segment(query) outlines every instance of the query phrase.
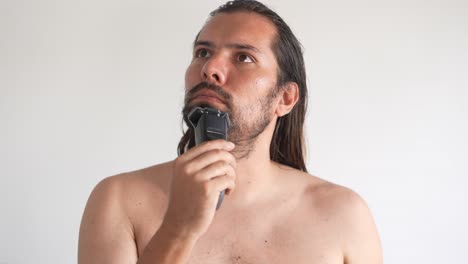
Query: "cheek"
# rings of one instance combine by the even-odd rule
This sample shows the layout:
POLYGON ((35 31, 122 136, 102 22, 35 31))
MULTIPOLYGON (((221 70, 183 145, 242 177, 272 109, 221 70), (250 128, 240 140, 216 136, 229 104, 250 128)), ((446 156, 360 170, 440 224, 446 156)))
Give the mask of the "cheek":
POLYGON ((186 70, 185 75, 185 86, 186 90, 191 88, 192 87, 197 84, 197 79, 198 75, 197 72, 196 65, 192 64, 190 64, 186 70))
POLYGON ((254 95, 259 99, 260 99, 267 95, 271 89, 273 89, 276 83, 275 83, 271 77, 272 76, 263 76, 259 77, 257 76, 252 82, 252 86, 250 90, 251 95, 254 91, 254 95))

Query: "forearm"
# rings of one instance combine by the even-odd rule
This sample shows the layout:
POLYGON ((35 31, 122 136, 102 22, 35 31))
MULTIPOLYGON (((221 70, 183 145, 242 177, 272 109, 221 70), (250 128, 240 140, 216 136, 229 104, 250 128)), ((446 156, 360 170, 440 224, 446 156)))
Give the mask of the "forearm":
POLYGON ((169 232, 164 228, 160 228, 153 237, 144 250, 142 254, 139 258, 137 264, 164 264, 168 263, 173 264, 186 264, 190 258, 191 252, 195 244, 197 239, 193 237, 179 237, 169 232))

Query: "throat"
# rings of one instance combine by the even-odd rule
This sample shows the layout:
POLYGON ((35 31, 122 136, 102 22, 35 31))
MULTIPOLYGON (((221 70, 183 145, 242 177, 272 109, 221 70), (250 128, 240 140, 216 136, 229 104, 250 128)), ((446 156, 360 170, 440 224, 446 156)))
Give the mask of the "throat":
POLYGON ((274 168, 271 161, 260 162, 256 162, 247 159, 238 161, 236 170, 235 189, 225 198, 240 206, 247 206, 264 198, 268 194, 272 194, 277 189, 275 181, 276 175, 274 168))

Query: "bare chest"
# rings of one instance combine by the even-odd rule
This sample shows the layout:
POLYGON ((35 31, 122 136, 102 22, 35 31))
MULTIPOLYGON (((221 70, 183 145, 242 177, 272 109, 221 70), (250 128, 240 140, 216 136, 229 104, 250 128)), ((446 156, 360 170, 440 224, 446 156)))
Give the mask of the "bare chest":
MULTIPOLYGON (((340 244, 335 235, 327 224, 313 219, 301 218, 297 216, 285 217, 278 217, 279 221, 269 221, 267 216, 256 215, 253 219, 242 216, 234 217, 215 218, 209 229, 197 242, 191 253, 189 264, 237 264, 266 263, 273 264, 277 263, 314 264, 343 264, 343 259, 340 244)), ((151 220, 139 230, 143 232, 136 236, 140 254, 156 230, 152 229, 159 224, 151 220)))
POLYGON ((260 227, 257 233, 253 228, 246 228, 246 230, 240 230, 236 227, 223 232, 209 232, 199 240, 192 252, 192 256, 189 262, 191 264, 215 264, 229 264, 236 263, 240 264, 261 263, 267 263, 271 264, 280 263, 294 263, 298 264, 305 263, 314 263, 318 264, 325 263, 329 264, 338 263, 342 264, 343 260, 340 251, 335 242, 328 237, 322 235, 318 232, 314 234, 304 234, 301 230, 294 227, 279 227, 273 228, 268 231, 260 227))
POLYGON ((215 218, 209 229, 199 240, 193 250, 189 264, 229 264, 236 263, 240 264, 261 263, 293 263, 297 264, 308 263, 343 264, 343 259, 338 241, 327 223, 314 218, 292 212, 286 214, 270 210, 259 213, 252 213, 236 215, 232 214, 225 217, 215 218))

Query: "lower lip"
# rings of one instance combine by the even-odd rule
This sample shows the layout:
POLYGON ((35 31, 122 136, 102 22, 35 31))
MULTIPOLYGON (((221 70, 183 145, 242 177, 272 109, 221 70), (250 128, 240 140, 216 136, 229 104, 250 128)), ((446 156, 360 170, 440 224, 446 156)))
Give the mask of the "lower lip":
POLYGON ((209 96, 199 95, 201 96, 197 96, 194 100, 200 100, 212 102, 215 102, 223 104, 223 102, 219 99, 215 97, 209 96))

